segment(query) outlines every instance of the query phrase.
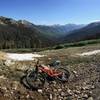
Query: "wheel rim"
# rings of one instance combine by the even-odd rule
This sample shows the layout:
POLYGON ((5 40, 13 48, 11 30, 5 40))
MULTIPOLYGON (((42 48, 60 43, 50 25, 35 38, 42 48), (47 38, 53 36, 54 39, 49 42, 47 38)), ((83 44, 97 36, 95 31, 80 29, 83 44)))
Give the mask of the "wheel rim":
POLYGON ((23 83, 23 87, 24 86, 29 89, 30 89, 30 87, 27 83, 26 78, 26 76, 23 76, 20 81, 21 83, 22 85, 23 83))
POLYGON ((28 75, 27 79, 27 83, 33 88, 42 88, 44 84, 45 80, 42 75, 43 74, 37 73, 39 74, 34 73, 33 75, 29 74, 31 75, 28 75))
POLYGON ((68 81, 69 77, 69 71, 63 68, 59 68, 59 70, 58 68, 59 72, 62 72, 61 75, 58 76, 57 79, 63 82, 64 82, 68 81))

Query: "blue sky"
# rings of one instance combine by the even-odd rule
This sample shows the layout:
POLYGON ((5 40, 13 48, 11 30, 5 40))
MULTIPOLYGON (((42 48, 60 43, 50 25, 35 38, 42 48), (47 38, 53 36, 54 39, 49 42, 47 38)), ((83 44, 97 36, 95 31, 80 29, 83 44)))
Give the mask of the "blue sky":
POLYGON ((54 24, 65 24, 69 23, 84 24, 99 20, 100 20, 100 0, 0 0, 0 15, 3 16, 10 17, 18 20, 21 19, 25 19, 32 22, 36 24, 45 24, 49 25, 54 24))

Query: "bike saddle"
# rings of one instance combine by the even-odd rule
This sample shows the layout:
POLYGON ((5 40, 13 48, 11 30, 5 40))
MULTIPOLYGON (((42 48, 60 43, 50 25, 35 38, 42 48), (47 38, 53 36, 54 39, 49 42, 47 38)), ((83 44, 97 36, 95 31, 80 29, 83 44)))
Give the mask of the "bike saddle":
POLYGON ((56 67, 60 65, 61 63, 61 61, 60 60, 56 60, 49 64, 51 67, 56 67))

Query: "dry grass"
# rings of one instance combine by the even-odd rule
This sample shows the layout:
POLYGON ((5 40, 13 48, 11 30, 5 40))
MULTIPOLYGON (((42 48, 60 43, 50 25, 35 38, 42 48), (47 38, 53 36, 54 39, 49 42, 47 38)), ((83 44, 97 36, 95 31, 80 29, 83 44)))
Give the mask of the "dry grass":
POLYGON ((6 53, 5 53, 1 51, 0 52, 0 60, 5 60, 6 58, 6 53))

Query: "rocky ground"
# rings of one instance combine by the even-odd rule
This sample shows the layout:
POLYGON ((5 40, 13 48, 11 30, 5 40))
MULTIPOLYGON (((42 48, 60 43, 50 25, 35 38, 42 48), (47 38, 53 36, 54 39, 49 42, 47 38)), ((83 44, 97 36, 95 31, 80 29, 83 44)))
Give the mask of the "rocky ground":
POLYGON ((100 53, 94 55, 84 56, 85 57, 78 56, 75 54, 98 49, 100 49, 99 46, 89 46, 87 47, 71 48, 67 49, 55 50, 40 52, 39 54, 47 55, 47 56, 40 58, 40 63, 47 64, 51 62, 53 60, 58 59, 62 61, 62 66, 63 66, 69 70, 71 74, 71 76, 68 82, 64 83, 60 83, 53 81, 54 82, 45 83, 45 86, 41 89, 36 90, 38 91, 33 91, 28 89, 25 87, 20 83, 20 79, 24 74, 25 70, 29 68, 29 67, 33 67, 35 63, 35 61, 12 61, 11 65, 8 65, 5 59, 1 59, 0 62, 0 100, 100 100, 100 53), (75 77, 72 77, 73 76, 75 77))

